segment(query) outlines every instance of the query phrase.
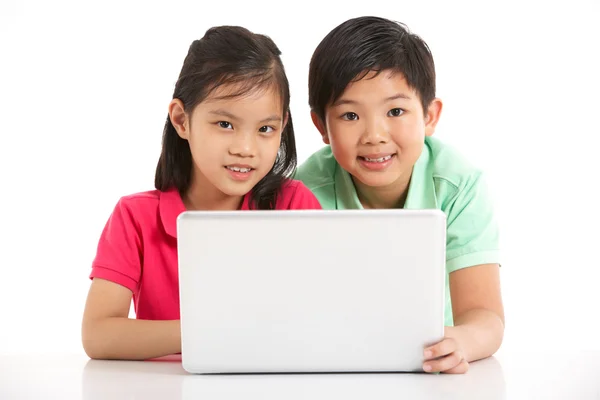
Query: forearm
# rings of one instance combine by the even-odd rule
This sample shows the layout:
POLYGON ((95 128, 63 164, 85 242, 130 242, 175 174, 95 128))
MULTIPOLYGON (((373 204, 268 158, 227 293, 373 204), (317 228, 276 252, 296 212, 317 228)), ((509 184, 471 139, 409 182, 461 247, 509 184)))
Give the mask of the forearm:
POLYGON ((471 362, 491 356, 498 350, 502 342, 504 333, 504 323, 498 315, 491 311, 483 309, 471 310, 455 318, 455 327, 447 327, 447 337, 451 337, 458 342, 459 346, 463 351, 467 362, 471 362))
POLYGON ((181 341, 180 324, 179 320, 165 321, 141 320, 113 317, 90 322, 83 329, 83 346, 89 357, 95 359, 108 359, 141 360, 173 354, 181 352, 181 341))

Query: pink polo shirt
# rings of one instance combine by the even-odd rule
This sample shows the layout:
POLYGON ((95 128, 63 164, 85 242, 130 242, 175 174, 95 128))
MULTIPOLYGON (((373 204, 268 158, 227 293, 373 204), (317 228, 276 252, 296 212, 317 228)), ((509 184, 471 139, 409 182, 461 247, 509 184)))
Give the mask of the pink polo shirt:
MULTIPOLYGON (((137 319, 162 320, 180 319, 176 226, 176 220, 179 214, 186 210, 178 191, 174 189, 163 192, 156 190, 129 195, 120 199, 103 230, 97 249, 97 253, 92 265, 91 279, 100 278, 120 284, 132 291, 137 319)), ((321 209, 320 205, 313 193, 300 182, 291 180, 285 185, 275 207, 279 210, 296 209, 321 209)), ((249 196, 246 195, 242 205, 242 210, 249 210, 249 196)))

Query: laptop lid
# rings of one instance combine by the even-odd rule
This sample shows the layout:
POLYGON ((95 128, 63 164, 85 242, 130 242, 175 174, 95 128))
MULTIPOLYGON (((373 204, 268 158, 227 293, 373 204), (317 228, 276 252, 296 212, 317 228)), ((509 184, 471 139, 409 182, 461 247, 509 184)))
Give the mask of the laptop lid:
POLYGON ((192 373, 339 372, 422 371, 423 348, 442 339, 444 328, 446 216, 438 210, 291 210, 287 211, 194 211, 182 213, 178 219, 178 247, 183 367, 192 373))

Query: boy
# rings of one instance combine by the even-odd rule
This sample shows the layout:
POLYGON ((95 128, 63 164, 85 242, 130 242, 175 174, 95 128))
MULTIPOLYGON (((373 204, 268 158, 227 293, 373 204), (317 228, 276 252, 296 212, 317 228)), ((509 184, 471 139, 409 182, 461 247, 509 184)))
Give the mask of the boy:
POLYGON ((447 266, 445 324, 445 340, 424 350, 424 372, 466 373, 470 362, 490 356, 500 347, 504 332, 504 315, 499 280, 498 230, 482 175, 451 149, 432 137, 442 109, 442 101, 435 97, 435 70, 432 56, 425 42, 402 25, 386 19, 374 17, 361 17, 346 21, 328 34, 316 49, 311 60, 309 75, 309 100, 312 120, 327 146, 314 154, 299 168, 296 177, 311 189, 325 209, 397 208, 417 209, 438 208, 447 214, 447 266))

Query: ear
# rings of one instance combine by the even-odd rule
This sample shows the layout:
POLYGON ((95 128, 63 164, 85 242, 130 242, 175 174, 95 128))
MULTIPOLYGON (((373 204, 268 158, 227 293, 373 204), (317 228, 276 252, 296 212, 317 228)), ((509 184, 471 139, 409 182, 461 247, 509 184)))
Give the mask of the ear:
POLYGON ((185 140, 189 139, 190 131, 189 126, 190 126, 188 117, 184 110, 184 106, 181 100, 177 99, 173 99, 169 104, 168 111, 170 120, 175 129, 180 137, 185 140))
POLYGON ((329 136, 328 135, 327 130, 324 123, 317 114, 313 111, 311 111, 311 118, 313 123, 317 129, 320 133, 323 141, 326 144, 330 144, 329 136))
POLYGON ((434 134, 435 128, 439 120, 441 113, 443 105, 441 99, 435 98, 430 104, 428 108, 427 112, 425 116, 425 136, 431 136, 434 134))

